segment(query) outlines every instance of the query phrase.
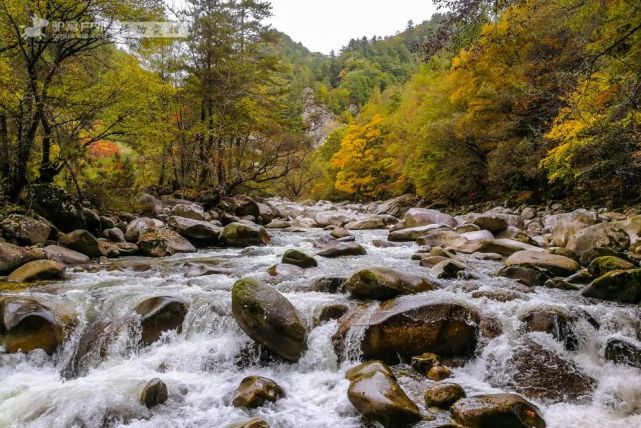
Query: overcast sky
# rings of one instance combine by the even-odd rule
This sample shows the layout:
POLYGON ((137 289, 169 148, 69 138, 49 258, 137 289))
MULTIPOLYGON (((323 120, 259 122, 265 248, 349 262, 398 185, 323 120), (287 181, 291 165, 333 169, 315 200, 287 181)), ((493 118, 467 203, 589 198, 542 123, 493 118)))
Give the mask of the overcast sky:
POLYGON ((271 0, 274 15, 269 22, 277 29, 287 34, 297 42, 301 42, 310 50, 327 54, 332 50, 338 51, 352 38, 392 35, 405 28, 409 20, 419 23, 429 18, 436 10, 431 0, 271 0))

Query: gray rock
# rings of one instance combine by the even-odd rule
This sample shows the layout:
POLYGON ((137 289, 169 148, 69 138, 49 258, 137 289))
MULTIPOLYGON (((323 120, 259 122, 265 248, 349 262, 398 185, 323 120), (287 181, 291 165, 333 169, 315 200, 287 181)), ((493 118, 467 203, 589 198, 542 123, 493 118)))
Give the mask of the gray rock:
POLYGON ((44 248, 44 252, 47 259, 51 260, 67 265, 86 264, 90 262, 90 258, 86 255, 70 249, 63 247, 55 245, 49 245, 44 248))
POLYGON ((98 240, 89 232, 85 230, 80 229, 69 233, 61 235, 59 238, 60 245, 86 255, 90 257, 95 258, 105 255, 102 250, 98 240))
POLYGON ((0 275, 7 275, 19 267, 31 261, 43 259, 45 258, 45 253, 42 249, 36 248, 29 249, 17 246, 16 245, 4 242, 0 242, 0 275))
POLYGON ((222 230, 223 229, 209 222, 182 217, 173 216, 169 218, 167 225, 173 229, 181 235, 186 238, 193 244, 197 246, 207 246, 219 244, 219 235, 222 230))
POLYGON ((301 251, 294 249, 290 249, 285 252, 282 258, 282 263, 294 265, 305 269, 308 268, 317 267, 318 263, 313 257, 301 251))
POLYGON ((138 239, 138 246, 143 255, 150 257, 164 257, 173 255, 177 253, 192 253, 197 251, 195 247, 186 239, 173 230, 166 228, 147 230, 140 233, 138 239))
POLYGON ((44 222, 34 218, 17 214, 11 214, 3 219, 0 223, 0 227, 4 233, 4 236, 10 240, 20 245, 41 245, 45 243, 49 237, 52 229, 44 222))

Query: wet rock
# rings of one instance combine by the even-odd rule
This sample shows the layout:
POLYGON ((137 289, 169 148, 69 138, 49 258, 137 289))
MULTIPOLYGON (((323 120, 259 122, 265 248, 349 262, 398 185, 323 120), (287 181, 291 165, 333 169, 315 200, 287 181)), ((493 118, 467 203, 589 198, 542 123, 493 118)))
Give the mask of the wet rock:
POLYGON ((419 421, 421 418, 419 409, 405 393, 394 378, 381 371, 375 371, 369 374, 356 377, 351 383, 348 389, 348 399, 357 410, 367 418, 374 420, 388 428, 409 426, 419 421))
POLYGON ((580 256, 589 251, 595 248, 606 248, 618 252, 625 251, 630 245, 630 238, 626 231, 619 225, 615 223, 602 223, 587 227, 577 232, 568 242, 567 247, 572 250, 580 256))
POLYGON ((198 205, 193 204, 189 204, 179 203, 174 206, 171 210, 171 215, 177 217, 181 217, 200 221, 204 221, 205 217, 204 208, 198 205))
POLYGON ((590 297, 622 303, 637 303, 641 302, 641 269, 635 269, 624 271, 611 271, 600 277, 595 280, 582 291, 582 295, 586 297, 590 297))
POLYGON ((635 268, 634 264, 622 259, 612 256, 596 257, 590 264, 588 268, 588 272, 595 278, 599 277, 609 272, 619 270, 631 270, 635 268))
POLYGON ((359 244, 354 242, 339 242, 330 246, 324 250, 318 253, 318 256, 329 258, 334 258, 348 256, 361 256, 367 254, 366 250, 359 244))
POLYGON ((292 361, 298 361, 302 354, 307 348, 307 331, 304 319, 298 311, 284 296, 274 289, 252 278, 244 278, 235 283, 232 290, 232 310, 234 318, 244 332, 252 339, 286 359, 292 361))
POLYGON ((552 278, 548 280, 542 285, 546 288, 572 291, 581 289, 579 287, 567 281, 562 278, 552 278))
POLYGON ((440 381, 450 377, 452 373, 450 369, 443 365, 435 365, 428 371, 427 376, 430 380, 436 381, 440 381))
POLYGON ((517 252, 508 257, 505 263, 508 266, 532 266, 544 269, 552 274, 560 276, 567 276, 572 274, 580 269, 580 265, 575 261, 564 256, 551 254, 546 252, 527 250, 523 251, 517 252))
POLYGON ((344 238, 352 236, 352 234, 346 229, 342 227, 335 227, 330 233, 330 234, 333 238, 338 239, 344 238))
POLYGON ((588 271, 587 269, 583 269, 567 278, 565 280, 571 284, 588 284, 595 279, 588 271))
POLYGON ((50 184, 36 184, 25 187, 20 197, 21 201, 46 219, 50 221, 59 229, 64 232, 70 232, 77 229, 81 229, 85 227, 85 220, 82 207, 80 203, 69 195, 65 190, 57 186, 50 184))
MULTIPOLYGON (((394 242, 412 242, 427 235, 433 235, 439 238, 439 244, 445 240, 449 239, 453 240, 458 239, 457 243, 462 241, 458 234, 452 231, 450 227, 437 224, 432 225, 421 226, 391 231, 388 236, 388 240, 394 242)), ((432 245, 430 244, 425 244, 421 243, 418 245, 432 245)))
POLYGON ((203 276, 214 275, 231 275, 234 273, 229 269, 188 262, 182 266, 186 269, 185 276, 187 278, 194 278, 203 276))
POLYGON ((25 264, 13 271, 8 277, 8 281, 13 282, 30 282, 48 280, 58 280, 63 278, 66 267, 64 264, 50 260, 37 260, 25 264))
POLYGON ((275 219, 268 223, 265 227, 265 228, 270 229, 282 229, 286 228, 291 227, 291 223, 287 221, 279 219, 275 219))
POLYGON ((219 238, 222 243, 228 246, 235 247, 260 246, 269 244, 272 240, 267 232, 263 227, 256 225, 249 225, 236 222, 227 225, 220 234, 219 238))
POLYGON ((348 370, 345 375, 345 378, 351 381, 355 380, 360 377, 367 376, 377 372, 380 372, 391 378, 396 379, 392 371, 388 365, 381 361, 376 360, 372 360, 358 365, 348 370))
POLYGON ((119 255, 122 256, 130 256, 137 255, 140 253, 140 249, 137 244, 130 243, 126 242, 117 242, 119 243, 115 243, 115 245, 118 249, 119 255))
POLYGON ((533 309, 524 314, 520 319, 523 324, 522 328, 526 332, 544 332, 553 336, 556 340, 561 341, 567 350, 576 350, 578 346, 580 338, 576 325, 578 318, 564 310, 559 308, 550 308, 548 309, 533 309))
POLYGON ((47 259, 51 260, 67 265, 85 264, 90 262, 90 258, 83 254, 73 250, 59 246, 55 245, 49 245, 44 248, 44 252, 47 259))
POLYGON ((125 233, 125 237, 128 242, 138 242, 139 234, 147 230, 151 230, 160 228, 164 226, 164 224, 162 221, 145 217, 141 217, 133 220, 128 223, 125 233))
POLYGON ((285 252, 282 258, 282 263, 294 265, 305 269, 308 268, 317 267, 318 263, 313 257, 301 251, 294 249, 290 249, 285 252))
POLYGON ((629 342, 619 339, 609 339, 605 349, 605 359, 613 362, 617 364, 623 364, 638 368, 641 368, 641 348, 629 342))
POLYGON ((414 356, 411 359, 411 366, 418 372, 425 375, 434 367, 442 364, 441 357, 433 353, 427 352, 420 355, 414 356))
POLYGON ((139 399, 140 403, 148 408, 151 408, 156 406, 162 404, 167 401, 168 397, 168 392, 166 384, 159 379, 158 378, 154 378, 147 383, 144 387, 140 394, 139 399))
POLYGON ((49 237, 51 230, 48 224, 43 221, 27 216, 16 214, 11 214, 3 219, 0 223, 0 228, 7 239, 20 245, 41 245, 45 243, 49 237))
POLYGON ((463 271, 467 269, 467 266, 462 263, 455 260, 447 259, 442 261, 432 268, 432 273, 438 278, 445 279, 449 279, 456 278, 458 273, 463 271))
POLYGON ((427 352, 432 352, 445 357, 468 357, 472 355, 477 343, 480 317, 477 311, 469 307, 454 303, 435 302, 427 295, 402 296, 385 302, 366 319, 361 319, 359 312, 364 309, 356 307, 339 320, 339 329, 332 339, 338 354, 342 354, 345 337, 351 328, 364 329, 360 347, 366 359, 379 359, 386 362, 396 363, 400 357, 407 360, 414 356, 427 352))
POLYGON ((314 327, 328 321, 340 319, 343 315, 349 311, 349 306, 341 303, 328 303, 322 305, 315 309, 313 316, 314 327))
POLYGON ((116 227, 112 228, 103 230, 102 235, 103 236, 113 242, 126 242, 126 240, 124 234, 122 230, 116 227))
POLYGON ((267 422, 259 418, 253 418, 249 420, 248 421, 236 424, 231 425, 227 428, 270 428, 270 427, 267 422))
POLYGON ((179 253, 192 253, 197 251, 195 247, 186 239, 173 230, 166 228, 147 230, 139 233, 138 246, 143 255, 150 257, 164 257, 173 255, 179 253))
POLYGON ((498 272, 499 276, 516 280, 518 282, 528 287, 543 286, 546 281, 550 279, 550 275, 545 270, 532 266, 509 266, 502 269, 498 272))
POLYGON ((560 247, 565 247, 570 239, 579 231, 595 224, 597 219, 595 212, 591 212, 584 209, 580 209, 573 212, 549 216, 544 219, 545 227, 550 230, 553 244, 560 247))
POLYGON ((445 382, 434 385, 427 389, 424 396, 427 407, 436 407, 444 409, 448 409, 458 400, 467 396, 462 386, 455 383, 447 383, 445 382))
POLYGON ((446 262, 450 259, 440 256, 431 256, 425 257, 423 253, 418 253, 414 255, 413 254, 412 259, 416 258, 420 260, 419 266, 433 268, 442 262, 446 262))
POLYGON ((249 376, 242 380, 238 390, 232 401, 233 407, 245 408, 249 409, 261 407, 267 402, 275 402, 284 396, 284 391, 277 383, 270 379, 258 376, 249 376))
POLYGON ((150 345, 159 339, 163 332, 175 330, 180 333, 184 319, 188 311, 188 306, 186 302, 178 298, 166 296, 160 296, 147 299, 137 305, 135 311, 140 317, 142 333, 141 339, 143 345, 150 345))
POLYGON ((434 290, 438 287, 426 279, 412 274, 406 274, 385 268, 368 268, 360 271, 356 273, 346 281, 345 287, 354 298, 363 299, 367 299, 384 300, 405 294, 414 294, 426 291, 434 290))
POLYGON ((45 258, 45 252, 41 249, 36 248, 28 249, 4 242, 0 242, 0 275, 7 275, 19 267, 31 261, 43 259, 45 258))
POLYGON ((298 278, 304 275, 304 269, 300 267, 290 264, 277 264, 267 269, 267 273, 272 276, 276 277, 280 276, 285 277, 294 277, 298 278))
POLYGON ((589 399, 596 387, 597 382, 584 373, 573 363, 565 359, 550 349, 545 347, 530 337, 525 337, 521 342, 515 345, 507 359, 501 359, 501 362, 490 359, 488 365, 489 382, 494 387, 510 389, 529 398, 542 401, 557 402, 583 402, 589 399))
POLYGON ((0 299, 0 343, 5 349, 5 353, 14 353, 21 352, 28 353, 36 349, 41 349, 52 355, 63 342, 64 335, 62 325, 50 308, 34 299, 8 296, 0 299))
POLYGON ((333 294, 345 292, 345 283, 348 278, 340 277, 323 277, 315 280, 311 286, 311 289, 314 291, 333 294))
POLYGON ((508 290, 478 290, 471 293, 471 297, 474 299, 486 298, 490 300, 493 300, 501 302, 505 302, 522 299, 528 299, 520 293, 514 291, 508 290))
POLYGON ((181 235, 189 240, 193 244, 197 246, 209 246, 218 244, 219 241, 218 237, 222 229, 209 222, 182 217, 173 216, 167 221, 169 226, 181 235))
POLYGON ((454 420, 463 426, 471 428, 546 428, 546 423, 537 407, 517 394, 489 394, 475 396, 461 399, 452 405, 451 412, 454 420))
POLYGON ((445 225, 452 227, 456 227, 458 223, 456 219, 449 215, 433 209, 413 208, 406 212, 403 220, 407 228, 411 228, 419 226, 424 226, 436 224, 445 225))
POLYGON ((59 239, 60 245, 86 255, 92 258, 96 258, 105 255, 102 251, 98 240, 89 232, 85 230, 80 229, 69 233, 61 235, 59 239))

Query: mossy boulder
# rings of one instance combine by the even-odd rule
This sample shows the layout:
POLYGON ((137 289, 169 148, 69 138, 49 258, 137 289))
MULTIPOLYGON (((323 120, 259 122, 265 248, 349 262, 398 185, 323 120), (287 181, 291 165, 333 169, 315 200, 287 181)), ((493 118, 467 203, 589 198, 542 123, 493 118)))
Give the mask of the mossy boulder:
POLYGON ((80 229, 69 233, 61 235, 59 239, 59 244, 72 250, 79 252, 88 256, 88 257, 95 258, 106 255, 100 245, 99 240, 86 230, 80 229))
POLYGON ((594 277, 597 278, 607 273, 612 271, 623 270, 631 270, 635 268, 634 264, 630 262, 617 257, 611 256, 604 256, 593 259, 588 268, 588 272, 594 277))
POLYGON ((45 251, 39 248, 35 248, 27 249, 10 243, 0 242, 0 275, 7 275, 24 264, 36 260, 40 260, 45 258, 45 251))
POLYGON ((293 249, 288 249, 284 254, 282 258, 282 263, 294 265, 303 268, 308 268, 317 267, 318 263, 313 256, 311 256, 299 250, 293 249))
POLYGON ((159 229, 145 230, 139 234, 138 242, 138 246, 143 255, 151 257, 164 257, 173 255, 179 253, 192 253, 197 251, 195 247, 186 239, 172 229, 164 228, 159 229))
POLYGON ((641 302, 641 269, 634 269, 623 271, 612 271, 605 274, 595 280, 582 291, 582 295, 586 297, 590 297, 622 303, 631 303, 636 304, 641 302))
POLYGON ((269 244, 272 241, 266 229, 259 225, 234 222, 224 227, 219 236, 221 243, 228 246, 233 247, 261 246, 269 244))
POLYGON ((627 232, 617 223, 602 223, 583 228, 570 238, 567 247, 572 250, 581 257, 586 253, 596 248, 604 248, 616 252, 622 252, 629 248, 630 244, 630 238, 627 232))
POLYGON ((444 409, 448 409, 458 400, 466 397, 466 394, 462 386, 456 383, 442 382, 434 385, 427 389, 424 396, 427 407, 436 407, 444 409))
POLYGON ((410 426, 421 420, 420 411, 416 404, 411 400, 392 376, 385 372, 376 370, 369 373, 358 376, 352 380, 348 389, 348 398, 351 403, 362 415, 379 423, 387 428, 410 426))
POLYGON ((414 294, 426 291, 435 290, 437 286, 425 278, 410 274, 406 274, 385 268, 368 268, 357 272, 346 281, 345 286, 348 291, 354 298, 365 299, 385 300, 405 294, 414 294))
POLYGON ((63 278, 66 267, 64 264, 50 260, 37 260, 25 264, 13 271, 8 277, 8 281, 13 282, 31 282, 49 280, 58 280, 63 278))
POLYGON ((378 359, 390 363, 399 362, 399 357, 408 360, 412 357, 427 352, 432 352, 445 357, 469 357, 473 355, 478 340, 480 316, 475 309, 461 304, 435 301, 427 295, 417 295, 413 296, 404 296, 383 302, 378 309, 369 315, 360 307, 354 308, 339 320, 339 329, 332 339, 337 353, 342 354, 345 339, 352 328, 364 329, 360 346, 365 358, 378 359))
POLYGON ((188 312, 188 304, 181 299, 169 296, 159 296, 144 300, 136 306, 135 311, 140 317, 141 329, 141 340, 143 345, 149 345, 159 339, 163 332, 175 330, 181 332, 183 322, 188 312))
POLYGON ((451 411, 453 418, 458 424, 470 428, 545 428, 546 424, 539 410, 536 406, 517 394, 497 394, 479 395, 458 400, 452 407, 451 411))
POLYGON ((63 189, 57 186, 50 184, 33 184, 35 185, 26 186, 20 196, 21 201, 27 206, 31 207, 40 215, 51 222, 59 229, 64 232, 70 232, 77 229, 84 229, 86 224, 82 206, 79 201, 73 198, 63 189))
POLYGON ((250 376, 243 379, 232 401, 234 407, 250 409, 261 407, 267 402, 275 402, 284 396, 284 391, 277 383, 270 379, 258 376, 250 376))
POLYGON ((254 278, 244 278, 235 283, 232 290, 232 310, 234 318, 244 332, 251 338, 271 351, 290 361, 298 361, 307 347, 307 330, 304 318, 298 311, 281 293, 254 278))
POLYGON ((64 336, 63 326, 52 310, 47 306, 35 299, 15 297, 0 298, 0 342, 7 353, 14 353, 21 352, 28 353, 39 348, 52 355, 63 342, 64 336))

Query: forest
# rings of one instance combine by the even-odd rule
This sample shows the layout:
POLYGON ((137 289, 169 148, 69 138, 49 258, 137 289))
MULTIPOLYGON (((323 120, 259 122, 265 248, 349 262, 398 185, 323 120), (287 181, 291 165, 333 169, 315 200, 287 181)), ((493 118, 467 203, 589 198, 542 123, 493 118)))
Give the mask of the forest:
POLYGON ((439 206, 453 206, 487 200, 510 200, 535 203, 549 200, 602 201, 622 205, 638 203, 641 131, 641 4, 622 0, 438 0, 441 12, 420 25, 410 22, 394 36, 353 38, 340 51, 325 55, 311 52, 265 23, 271 12, 269 3, 251 0, 188 0, 182 10, 172 10, 159 0, 3 0, 0 4, 0 197, 14 202, 33 183, 55 183, 95 205, 128 208, 141 190, 215 198, 236 193, 316 199, 370 201, 411 193, 439 206), (134 38, 117 32, 120 21, 167 21, 187 22, 187 34, 182 38, 134 38), (98 23, 102 25, 46 26, 36 38, 24 36, 36 16, 52 23, 98 23))

